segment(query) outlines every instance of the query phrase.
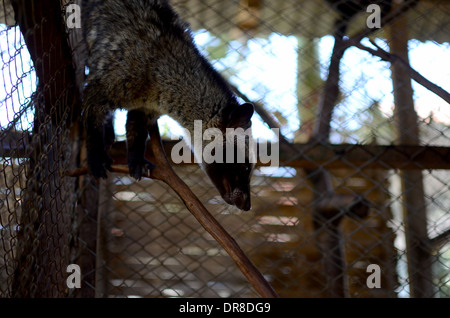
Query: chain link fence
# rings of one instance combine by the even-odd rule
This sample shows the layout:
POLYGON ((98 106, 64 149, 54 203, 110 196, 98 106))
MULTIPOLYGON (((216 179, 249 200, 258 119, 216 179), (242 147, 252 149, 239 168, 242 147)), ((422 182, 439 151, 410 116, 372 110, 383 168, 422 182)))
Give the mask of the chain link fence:
MULTIPOLYGON (((253 119, 253 135, 260 141, 280 142, 280 166, 257 165, 252 180, 252 210, 245 213, 227 205, 197 165, 176 165, 175 170, 234 239, 281 297, 449 297, 450 293, 450 111, 448 98, 450 39, 450 1, 373 1, 390 12, 381 16, 381 28, 367 29, 375 11, 361 12, 351 17, 338 6, 339 1, 286 0, 171 0, 176 10, 191 25, 196 43, 207 58, 225 76, 242 100, 254 102, 257 113, 253 119), (269 128, 281 128, 279 141, 269 128), (338 32, 344 22, 345 35, 338 32)), ((1 75, 0 102, 0 297, 259 297, 223 248, 203 229, 171 188, 159 181, 145 178, 138 182, 123 174, 111 173, 107 180, 95 181, 88 176, 68 177, 67 172, 85 164, 84 133, 78 116, 85 69, 80 29, 67 27, 67 6, 79 1, 1 0, 0 17, 1 75), (82 276, 81 288, 69 288, 66 283, 68 264, 79 264, 82 276)), ((117 141, 111 152, 117 164, 124 164, 124 112, 116 111, 115 122, 117 141)), ((165 116, 158 121, 169 148, 181 134, 179 126, 165 116)))

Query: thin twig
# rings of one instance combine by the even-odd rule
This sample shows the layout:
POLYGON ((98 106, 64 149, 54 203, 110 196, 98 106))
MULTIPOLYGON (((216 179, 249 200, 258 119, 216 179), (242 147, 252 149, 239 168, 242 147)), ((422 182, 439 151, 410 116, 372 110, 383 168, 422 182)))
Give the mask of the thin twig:
POLYGON ((360 43, 355 44, 355 46, 362 50, 366 51, 375 56, 379 57, 383 60, 392 63, 400 63, 407 71, 410 77, 415 81, 440 97, 448 103, 450 103, 450 94, 445 90, 439 86, 433 83, 427 79, 418 72, 412 68, 409 64, 400 57, 394 54, 389 53, 383 49, 372 40, 369 41, 377 48, 375 49, 371 48, 364 45, 360 43))

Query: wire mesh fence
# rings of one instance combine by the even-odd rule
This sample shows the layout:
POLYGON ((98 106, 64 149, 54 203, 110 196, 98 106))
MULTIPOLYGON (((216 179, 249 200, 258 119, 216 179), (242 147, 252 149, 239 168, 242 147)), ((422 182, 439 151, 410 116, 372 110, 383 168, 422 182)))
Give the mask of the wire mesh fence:
MULTIPOLYGON (((34 17, 15 1, 16 17, 20 17, 20 28, 28 31, 21 33, 19 27, 2 25, 1 34, 2 80, 1 115, 1 137, 2 186, 1 210, 1 270, 0 295, 4 297, 11 296, 36 297, 55 297, 63 294, 67 287, 64 282, 66 265, 71 257, 73 244, 72 239, 73 234, 72 223, 75 207, 74 203, 75 183, 60 172, 68 168, 71 161, 71 149, 68 124, 74 97, 69 88, 74 85, 68 81, 67 62, 61 58, 65 49, 50 42, 62 39, 61 34, 43 34, 54 21, 46 20, 42 10, 36 10, 34 17)), ((2 2, 2 11, 7 18, 5 22, 10 23, 12 8, 11 3, 2 2)), ((47 15, 55 12, 50 10, 47 15)))
MULTIPOLYGON (((280 166, 257 165, 251 180, 252 211, 244 212, 226 205, 203 171, 196 164, 176 165, 174 169, 236 241, 281 297, 450 297, 450 231, 450 112, 444 91, 449 91, 450 1, 375 1, 381 12, 380 28, 368 28, 369 22, 376 22, 376 10, 365 12, 370 0, 355 12, 338 1, 200 0, 171 0, 175 10, 190 24, 197 47, 231 84, 241 100, 255 103, 252 131, 258 141, 280 142, 280 166), (280 128, 278 141, 270 128, 280 128), (444 95, 431 84, 442 87, 444 95)), ((0 118, 1 133, 0 204, 0 297, 259 297, 223 248, 202 228, 170 187, 152 178, 136 181, 127 175, 111 173, 106 180, 96 181, 88 176, 70 177, 66 172, 85 164, 84 134, 79 106, 85 73, 82 29, 68 26, 68 19, 81 1, 0 1, 0 40, 2 64, 0 118), (68 288, 68 264, 79 264, 82 276, 81 288, 68 288)), ((117 163, 125 163, 124 111, 115 112, 117 142, 110 153, 117 163)), ((182 130, 171 118, 161 117, 158 123, 169 148, 174 145, 182 130)))

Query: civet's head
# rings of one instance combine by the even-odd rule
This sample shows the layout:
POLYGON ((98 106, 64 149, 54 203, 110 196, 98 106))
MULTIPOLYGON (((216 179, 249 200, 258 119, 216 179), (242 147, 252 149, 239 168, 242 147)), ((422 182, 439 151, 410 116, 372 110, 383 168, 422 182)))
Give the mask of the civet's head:
POLYGON ((251 209, 250 188, 250 181, 256 160, 256 145, 251 134, 251 118, 254 112, 253 104, 246 103, 237 107, 230 113, 222 130, 222 139, 221 148, 206 145, 203 150, 205 159, 207 155, 211 155, 213 160, 203 160, 202 167, 218 190, 225 202, 242 210, 247 211, 251 209))

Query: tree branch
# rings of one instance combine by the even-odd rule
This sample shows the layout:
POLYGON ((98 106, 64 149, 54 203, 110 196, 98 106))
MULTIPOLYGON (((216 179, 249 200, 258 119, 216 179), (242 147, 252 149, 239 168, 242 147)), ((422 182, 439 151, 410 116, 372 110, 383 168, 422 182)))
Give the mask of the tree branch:
POLYGON ((447 230, 435 237, 430 239, 429 242, 431 246, 435 249, 439 249, 440 248, 445 244, 450 241, 450 229, 447 229, 447 230))
MULTIPOLYGON (((383 27, 395 19, 409 11, 412 8, 418 3, 418 0, 406 0, 381 18, 381 24, 383 27)), ((380 29, 374 28, 367 28, 367 27, 353 35, 348 39, 344 40, 343 47, 347 48, 351 46, 354 46, 360 42, 364 38, 379 30, 380 29)))
MULTIPOLYGON (((167 158, 162 144, 157 124, 150 126, 150 143, 155 159, 156 168, 149 173, 144 174, 144 177, 151 178, 162 181, 169 185, 179 196, 192 214, 204 228, 223 247, 238 266, 241 271, 259 294, 265 298, 274 298, 278 296, 270 285, 241 249, 236 242, 216 220, 208 211, 197 197, 184 182, 178 176, 174 171, 167 158)), ((87 167, 83 167, 68 172, 66 176, 77 176, 88 173, 87 167)), ((129 174, 129 169, 125 166, 116 166, 112 165, 112 172, 129 174)))
POLYGON ((389 53, 376 44, 373 40, 369 40, 377 49, 370 48, 360 43, 355 44, 356 47, 362 50, 366 51, 375 56, 379 57, 383 60, 392 63, 400 63, 406 70, 411 78, 418 83, 434 93, 440 97, 448 103, 450 103, 450 94, 445 90, 439 86, 433 83, 427 79, 418 72, 412 68, 409 64, 400 57, 394 54, 389 53))

